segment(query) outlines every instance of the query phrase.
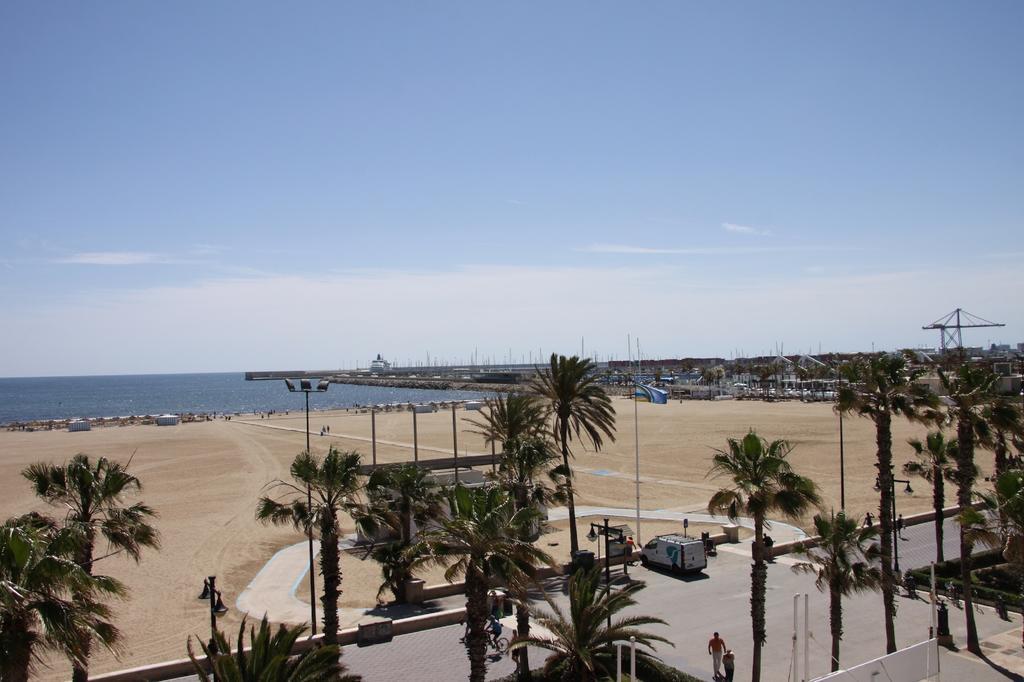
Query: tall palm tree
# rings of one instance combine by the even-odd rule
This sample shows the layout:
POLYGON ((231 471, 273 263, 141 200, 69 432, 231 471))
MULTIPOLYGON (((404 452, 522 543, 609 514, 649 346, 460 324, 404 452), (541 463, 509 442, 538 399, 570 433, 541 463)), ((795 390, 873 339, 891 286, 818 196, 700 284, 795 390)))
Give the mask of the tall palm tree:
MULTIPOLYGON (((982 418, 989 426, 989 434, 982 444, 994 452, 994 465, 993 480, 997 479, 1010 468, 1014 460, 1010 454, 1011 445, 1017 445, 1019 450, 1024 450, 1024 418, 1020 409, 1006 396, 996 396, 983 411, 982 418)), ((1007 522, 1002 511, 999 511, 1001 527, 1006 527, 1007 522)))
MULTIPOLYGON (((64 464, 34 463, 21 473, 31 484, 36 495, 51 505, 66 509, 63 525, 78 528, 83 539, 75 558, 86 574, 93 571, 95 543, 99 536, 107 543, 107 556, 123 553, 136 562, 140 561, 143 548, 158 549, 160 544, 158 532, 151 523, 157 513, 143 502, 127 503, 125 497, 142 491, 142 485, 138 478, 128 472, 127 465, 101 457, 92 462, 86 454, 78 454, 64 464)), ((88 678, 88 661, 91 644, 89 633, 82 631, 82 659, 73 663, 73 682, 85 682, 88 678)))
POLYGON ((266 524, 287 525, 306 531, 311 527, 316 529, 321 540, 320 559, 320 572, 323 577, 322 614, 324 641, 328 644, 337 644, 338 616, 341 576, 339 542, 340 532, 339 516, 344 513, 352 517, 358 526, 371 533, 377 529, 358 497, 364 485, 359 474, 360 456, 358 452, 341 451, 332 447, 323 459, 305 451, 296 456, 291 465, 290 474, 293 482, 276 480, 268 484, 271 490, 279 491, 282 497, 278 500, 265 496, 259 499, 255 517, 266 524), (307 487, 311 491, 312 507, 306 504, 307 487))
POLYGON ((984 445, 988 448, 993 450, 995 457, 993 478, 997 478, 1009 468, 1010 454, 1010 447, 1015 441, 1019 442, 1024 436, 1024 418, 1019 407, 1015 403, 1005 396, 994 396, 990 403, 983 409, 982 417, 989 427, 989 436, 984 445))
POLYGON ((574 436, 578 439, 585 435, 596 451, 601 449, 604 436, 614 442, 615 412, 610 399, 604 389, 597 381, 596 367, 590 359, 581 359, 575 355, 569 358, 552 353, 549 367, 539 372, 532 382, 532 389, 547 402, 556 420, 555 438, 562 451, 563 464, 569 474, 566 480, 566 489, 569 517, 570 541, 572 556, 579 550, 571 472, 569 464, 569 442, 574 436))
MULTIPOLYGON (((512 497, 516 511, 531 509, 538 511, 531 526, 523 529, 522 541, 534 542, 539 536, 539 506, 565 500, 564 485, 567 475, 564 465, 559 464, 560 457, 544 439, 536 438, 509 440, 503 449, 503 453, 495 477, 499 483, 512 497)), ((519 581, 514 585, 510 585, 517 597, 517 632, 520 637, 528 636, 530 627, 529 582, 519 581)), ((517 661, 520 680, 529 679, 530 672, 528 650, 523 648, 517 661)))
POLYGON ((903 470, 905 474, 920 476, 933 485, 933 504, 936 547, 936 563, 944 561, 943 538, 945 491, 945 480, 954 480, 955 470, 952 463, 957 451, 957 439, 947 440, 942 432, 937 430, 927 434, 925 441, 915 438, 908 439, 908 443, 914 451, 915 459, 904 463, 903 470))
POLYGON ((398 536, 397 541, 375 548, 371 556, 383 566, 385 576, 378 597, 387 589, 391 590, 397 603, 405 603, 404 583, 410 578, 413 559, 408 550, 413 545, 413 525, 420 527, 440 514, 442 498, 438 484, 428 471, 411 462, 376 469, 370 476, 367 485, 367 495, 371 514, 398 536))
POLYGON ((767 569, 764 548, 764 534, 768 514, 779 513, 789 518, 798 518, 821 502, 815 483, 793 471, 787 459, 791 446, 784 440, 767 441, 751 430, 743 439, 727 439, 728 448, 724 450, 716 450, 708 476, 722 476, 730 478, 730 486, 716 491, 707 505, 711 513, 727 513, 730 519, 737 519, 742 514, 753 518, 755 535, 752 550, 752 564, 751 608, 753 643, 752 681, 759 682, 762 648, 766 640, 765 606, 767 569))
POLYGON ((115 652, 121 634, 111 622, 111 610, 99 600, 105 597, 122 597, 125 591, 121 583, 109 577, 89 574, 75 561, 85 539, 79 526, 59 528, 55 522, 34 514, 7 520, 0 528, 0 679, 11 682, 26 682, 44 650, 60 651, 76 665, 85 665, 88 653, 83 647, 83 633, 115 652))
POLYGON ((938 398, 928 388, 917 383, 923 373, 923 369, 911 367, 904 356, 882 354, 869 357, 858 357, 840 367, 841 381, 836 409, 845 414, 851 413, 873 420, 876 433, 876 464, 880 494, 879 520, 883 602, 887 653, 896 651, 895 626, 895 580, 892 564, 892 535, 894 520, 892 516, 893 493, 892 418, 902 417, 914 422, 938 421, 938 398))
POLYGON ((871 542, 877 537, 878 529, 874 527, 862 527, 856 518, 847 518, 844 512, 829 518, 819 514, 814 517, 815 531, 820 540, 814 548, 798 547, 797 553, 806 556, 808 560, 792 566, 795 571, 815 574, 816 585, 820 591, 828 590, 830 597, 830 626, 832 638, 831 671, 839 670, 840 655, 840 643, 843 635, 842 622, 842 598, 857 592, 877 589, 881 579, 880 569, 870 563, 878 557, 877 545, 871 542))
POLYGON ((191 637, 187 640, 187 652, 199 682, 210 682, 214 679, 226 682, 321 682, 328 679, 334 682, 359 682, 360 676, 344 674, 345 668, 340 661, 340 646, 334 645, 315 647, 293 656, 292 652, 296 642, 305 630, 305 626, 290 628, 282 624, 275 633, 264 616, 257 631, 250 626, 249 633, 250 644, 246 649, 244 639, 246 618, 240 624, 234 655, 225 634, 217 630, 214 636, 217 645, 215 653, 200 639, 200 646, 207 661, 212 661, 213 675, 209 675, 207 666, 195 657, 191 637))
POLYGON ((997 524, 991 524, 991 517, 971 508, 960 517, 965 526, 969 527, 972 540, 981 541, 993 546, 1001 546, 1004 559, 1016 567, 1024 577, 1024 469, 1012 469, 1005 472, 993 481, 993 490, 991 494, 979 494, 986 508, 991 511, 1002 513, 1008 521, 1005 531, 997 524))
MULTIPOLYGON (((957 442, 955 479, 957 484, 957 501, 961 515, 971 508, 974 484, 978 471, 974 458, 975 443, 991 443, 992 435, 991 424, 984 418, 996 397, 995 388, 998 378, 995 374, 984 368, 961 364, 951 373, 939 369, 938 373, 941 385, 948 395, 947 409, 950 419, 957 424, 957 442)), ((973 593, 970 574, 973 543, 971 535, 965 533, 961 524, 960 535, 960 566, 967 635, 967 649, 979 656, 981 652, 973 606, 973 593)))
POLYGON ((766 399, 769 397, 771 385, 768 380, 775 378, 778 380, 778 375, 783 369, 780 363, 770 362, 766 364, 756 366, 753 371, 758 375, 759 388, 762 390, 762 397, 766 399))
POLYGON ((997 520, 993 525, 992 517, 970 508, 960 515, 961 524, 965 529, 965 535, 973 542, 981 541, 994 547, 1001 546, 1004 559, 1015 569, 1024 582, 1024 469, 1009 469, 993 480, 993 493, 980 495, 989 512, 990 510, 997 520))
POLYGON ((487 445, 495 444, 504 448, 509 441, 543 436, 548 431, 548 407, 533 394, 510 394, 505 397, 499 396, 485 401, 486 411, 481 410, 479 419, 466 419, 476 428, 473 432, 483 436, 487 445))
MULTIPOLYGON (((543 438, 534 437, 508 442, 499 460, 497 470, 491 477, 510 494, 517 511, 530 508, 535 509, 565 500, 565 487, 568 470, 560 461, 561 457, 543 438)), ((525 540, 534 540, 539 536, 534 529, 525 540)))
POLYGON ((486 642, 487 594, 491 580, 502 580, 506 583, 535 578, 538 564, 551 564, 552 560, 546 553, 521 538, 525 528, 533 522, 535 511, 528 509, 515 511, 513 502, 506 492, 496 487, 470 489, 458 484, 449 494, 449 517, 439 522, 439 527, 421 533, 421 549, 416 552, 419 556, 416 563, 431 563, 446 566, 445 579, 450 582, 461 576, 465 581, 467 632, 466 640, 471 672, 469 679, 473 682, 483 682, 486 674, 486 642))
MULTIPOLYGON (((615 643, 628 641, 635 636, 637 644, 653 650, 653 642, 659 642, 675 646, 666 639, 638 628, 649 625, 667 623, 661 619, 645 616, 630 616, 620 617, 620 613, 636 604, 635 594, 645 587, 643 583, 632 583, 620 589, 612 590, 600 585, 600 569, 594 569, 577 571, 569 580, 568 590, 570 603, 568 614, 548 599, 551 613, 538 616, 536 621, 551 634, 532 636, 518 636, 510 646, 510 650, 519 650, 521 656, 530 645, 553 652, 545 662, 545 672, 552 674, 557 670, 562 679, 586 682, 612 678, 615 674, 616 660, 615 643)), ((642 649, 637 649, 638 664, 649 663, 658 660, 650 653, 642 649)))

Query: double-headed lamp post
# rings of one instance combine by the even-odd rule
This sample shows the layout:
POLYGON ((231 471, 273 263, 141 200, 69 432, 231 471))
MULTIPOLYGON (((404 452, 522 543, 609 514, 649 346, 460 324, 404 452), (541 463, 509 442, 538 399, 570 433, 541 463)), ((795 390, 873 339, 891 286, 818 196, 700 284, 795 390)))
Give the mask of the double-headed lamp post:
MULTIPOLYGON (((900 572, 898 555, 899 529, 897 526, 896 501, 895 487, 896 483, 901 483, 905 484, 904 492, 909 495, 913 494, 910 480, 895 478, 890 479, 892 507, 891 509, 894 561, 893 567, 896 572, 900 572)), ((876 476, 875 489, 877 492, 881 487, 879 479, 876 476)))
MULTIPOLYGON (((591 523, 589 532, 587 537, 591 542, 596 541, 599 536, 604 536, 605 554, 605 584, 606 590, 610 590, 610 546, 611 534, 616 534, 616 541, 620 543, 624 542, 624 533, 621 528, 614 528, 609 526, 609 518, 603 518, 603 524, 591 523)), ((611 628, 610 612, 608 615, 608 627, 611 628)), ((625 572, 626 563, 624 558, 623 567, 625 572)))
MULTIPOLYGON (((329 380, 320 380, 314 389, 311 379, 300 379, 298 388, 291 379, 284 379, 289 392, 302 392, 305 396, 306 436, 306 453, 310 455, 309 393, 314 392, 320 393, 327 391, 330 384, 329 380)), ((312 531, 312 523, 308 523, 307 528, 307 538, 308 542, 310 599, 311 609, 311 637, 317 633, 316 617, 316 601, 314 555, 312 531)), ((307 512, 311 512, 312 507, 311 494, 311 487, 307 482, 307 512)))

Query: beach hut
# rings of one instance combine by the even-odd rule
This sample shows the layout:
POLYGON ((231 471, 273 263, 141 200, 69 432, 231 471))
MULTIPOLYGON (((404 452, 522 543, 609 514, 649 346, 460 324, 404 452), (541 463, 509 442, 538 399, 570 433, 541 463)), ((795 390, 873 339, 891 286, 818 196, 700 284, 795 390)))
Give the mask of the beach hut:
POLYGON ((68 424, 68 432, 85 431, 91 431, 91 423, 85 419, 73 419, 68 424))
POLYGON ((482 407, 482 403, 479 401, 468 401, 464 403, 464 409, 468 411, 479 411, 482 407))
POLYGON ((179 424, 180 419, 178 415, 168 414, 156 416, 156 424, 159 426, 174 426, 179 424))

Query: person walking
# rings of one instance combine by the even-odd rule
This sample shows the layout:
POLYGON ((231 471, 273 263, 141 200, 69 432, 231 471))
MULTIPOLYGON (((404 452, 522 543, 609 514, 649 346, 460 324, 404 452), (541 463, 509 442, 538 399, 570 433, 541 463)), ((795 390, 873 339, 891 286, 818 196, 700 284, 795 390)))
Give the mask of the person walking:
POLYGON ((724 654, 722 659, 726 682, 733 682, 734 678, 735 655, 731 649, 727 649, 724 654))
POLYGON ((720 637, 718 632, 714 632, 712 637, 708 643, 708 653, 713 657, 713 677, 716 682, 724 679, 721 673, 722 662, 724 653, 726 650, 725 641, 720 637))

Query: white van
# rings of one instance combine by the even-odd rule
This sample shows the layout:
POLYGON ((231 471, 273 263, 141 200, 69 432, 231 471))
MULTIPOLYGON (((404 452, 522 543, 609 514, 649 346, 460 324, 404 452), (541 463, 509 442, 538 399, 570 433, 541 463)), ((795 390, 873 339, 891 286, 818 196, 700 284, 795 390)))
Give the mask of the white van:
POLYGON ((668 534, 653 538, 644 547, 641 553, 641 564, 646 567, 653 565, 667 568, 677 573, 698 572, 704 569, 707 565, 704 544, 700 538, 690 538, 677 534, 668 534))

